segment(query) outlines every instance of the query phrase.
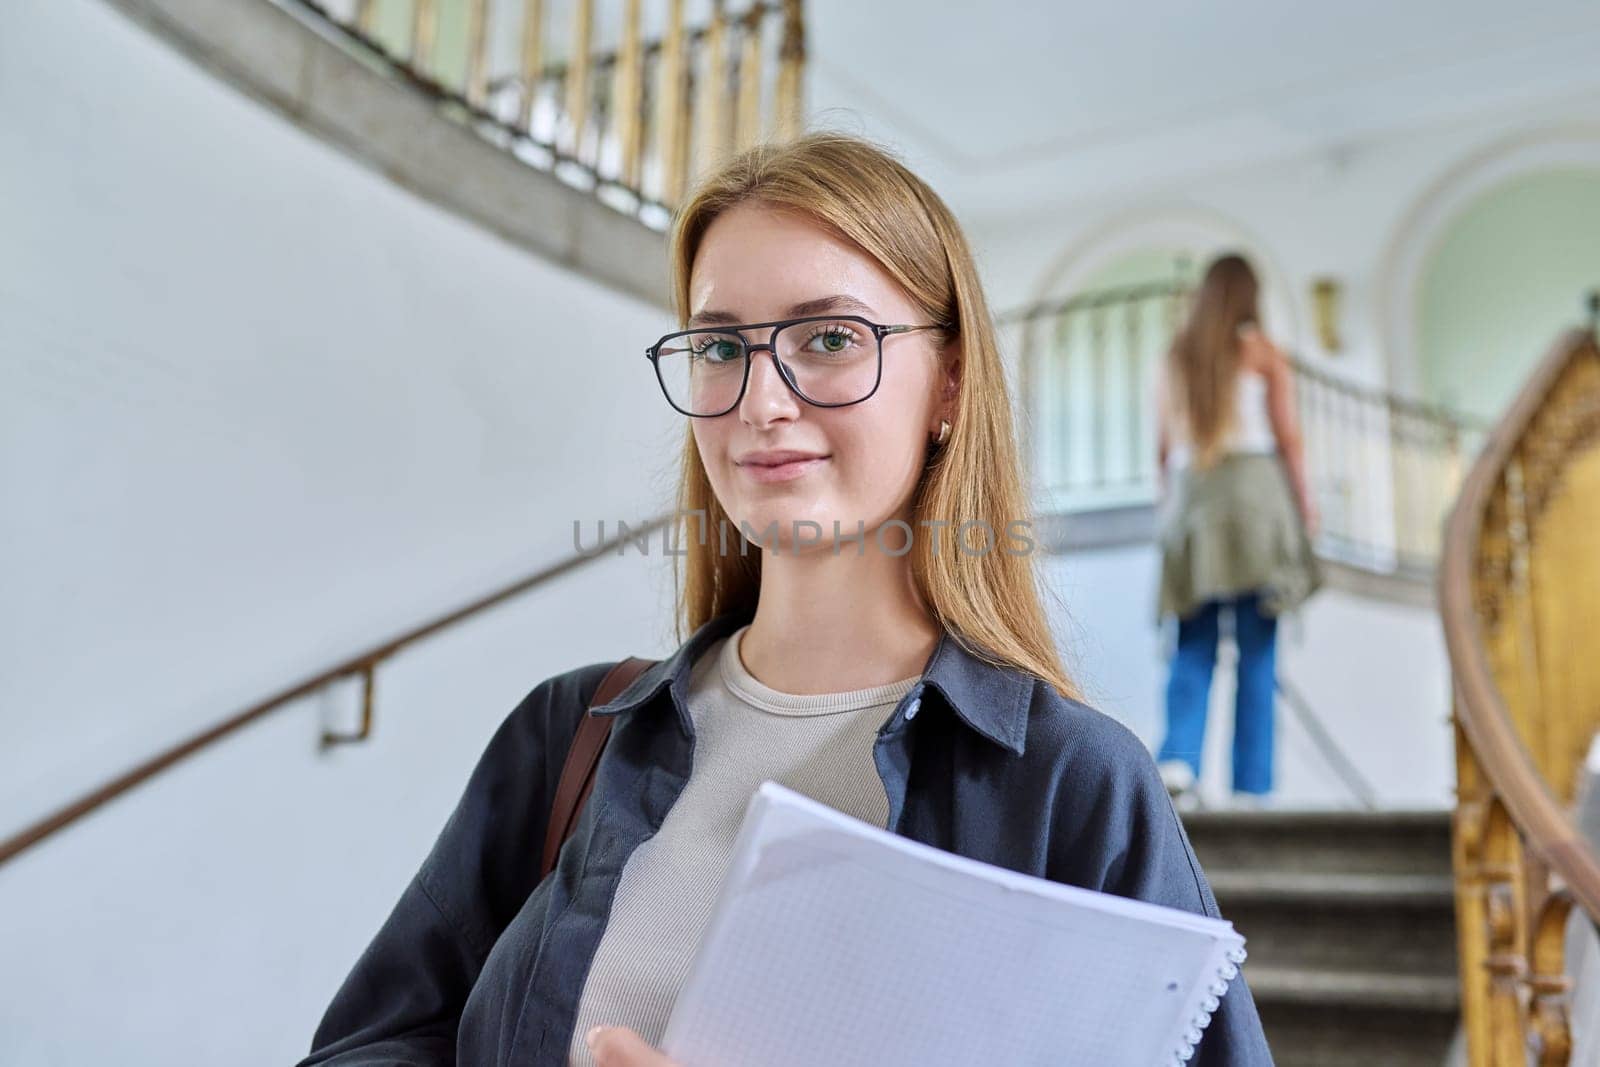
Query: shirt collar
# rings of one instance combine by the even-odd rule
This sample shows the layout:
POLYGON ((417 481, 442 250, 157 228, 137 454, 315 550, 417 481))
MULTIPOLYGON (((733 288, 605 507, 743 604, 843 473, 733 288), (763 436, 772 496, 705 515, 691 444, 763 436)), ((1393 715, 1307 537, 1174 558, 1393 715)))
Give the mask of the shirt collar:
MULTIPOLYGON (((985 659, 979 651, 945 628, 919 682, 910 695, 917 699, 924 688, 934 689, 961 721, 984 737, 1018 755, 1023 753, 1034 679, 1024 671, 985 659)), ((751 611, 729 612, 703 623, 671 656, 652 665, 608 703, 591 709, 593 714, 613 715, 632 711, 654 699, 663 688, 670 688, 685 737, 693 737, 692 721, 687 710, 687 689, 692 666, 710 645, 751 621, 751 611)))

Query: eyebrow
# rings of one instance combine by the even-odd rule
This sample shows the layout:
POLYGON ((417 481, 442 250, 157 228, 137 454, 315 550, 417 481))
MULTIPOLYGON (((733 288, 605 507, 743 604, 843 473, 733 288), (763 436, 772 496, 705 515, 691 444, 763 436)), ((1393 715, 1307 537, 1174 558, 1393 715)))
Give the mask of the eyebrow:
MULTIPOLYGON (((840 294, 804 301, 790 306, 785 317, 799 318, 830 312, 850 312, 869 315, 874 312, 870 306, 851 296, 840 294)), ((741 318, 732 312, 716 310, 706 310, 693 315, 688 321, 688 327, 711 325, 733 325, 741 323, 741 318)))

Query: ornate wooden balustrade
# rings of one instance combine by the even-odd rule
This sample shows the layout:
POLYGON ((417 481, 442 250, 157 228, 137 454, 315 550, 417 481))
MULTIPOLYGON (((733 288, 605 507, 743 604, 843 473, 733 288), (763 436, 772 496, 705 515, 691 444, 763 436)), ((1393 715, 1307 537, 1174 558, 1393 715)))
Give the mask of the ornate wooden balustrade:
POLYGON ((1439 577, 1441 611, 1453 672, 1458 782, 1454 843, 1463 1013, 1472 1067, 1571 1063, 1573 989, 1564 957, 1568 919, 1575 908, 1600 921, 1600 855, 1582 838, 1569 814, 1585 752, 1600 726, 1600 350, 1592 333, 1576 331, 1563 337, 1536 370, 1493 433, 1466 479, 1447 526, 1439 577))
POLYGON ((550 167, 652 225, 663 225, 698 175, 728 155, 764 140, 787 140, 802 132, 805 35, 801 0, 754 0, 735 10, 716 0, 705 25, 687 25, 685 0, 669 0, 647 15, 640 0, 624 0, 598 9, 595 0, 576 0, 557 6, 544 0, 293 0, 415 82, 507 140, 506 147, 533 166, 550 167))

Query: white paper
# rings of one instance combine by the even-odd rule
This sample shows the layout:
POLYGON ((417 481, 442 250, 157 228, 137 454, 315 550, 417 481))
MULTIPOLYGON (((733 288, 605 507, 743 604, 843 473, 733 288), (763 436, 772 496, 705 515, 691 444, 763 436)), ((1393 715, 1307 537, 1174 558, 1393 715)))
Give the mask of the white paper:
POLYGON ((1052 882, 945 852, 860 821, 769 780, 749 804, 711 921, 669 1019, 662 1050, 685 1067, 914 1067, 981 1064, 1157 1067, 1179 1062, 1186 1036, 1193 1041, 1242 956, 1243 939, 1223 920, 1052 882))

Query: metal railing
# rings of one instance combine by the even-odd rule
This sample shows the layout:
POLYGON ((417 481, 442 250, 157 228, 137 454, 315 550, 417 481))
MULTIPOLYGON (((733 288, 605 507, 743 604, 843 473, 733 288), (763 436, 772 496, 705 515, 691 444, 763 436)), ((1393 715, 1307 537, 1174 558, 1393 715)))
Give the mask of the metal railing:
MULTIPOLYGON (((1154 501, 1157 491, 1155 384, 1157 371, 1186 311, 1189 289, 1177 281, 1086 292, 1063 301, 1026 308, 999 317, 1001 326, 1020 333, 1024 396, 1028 399, 1032 477, 1043 506, 1052 511, 1078 511, 1154 501)), ((1441 525, 1467 465, 1483 441, 1487 423, 1473 417, 1348 381, 1298 358, 1292 357, 1308 484, 1323 519, 1316 549, 1326 557, 1378 572, 1429 574, 1438 559, 1441 525)))
POLYGON ((1337 740, 1323 717, 1317 713, 1302 691, 1280 675, 1274 680, 1278 697, 1288 706, 1298 724, 1324 761, 1361 808, 1371 811, 1379 810, 1380 805, 1377 790, 1361 771, 1356 762, 1337 740))
POLYGON ((346 679, 359 678, 363 684, 361 726, 353 733, 321 732, 321 748, 368 739, 374 718, 376 671, 403 650, 505 602, 541 588, 557 578, 622 549, 626 543, 668 527, 674 515, 657 516, 591 548, 576 553, 299 682, 142 761, 129 770, 0 842, 0 866, 174 765, 205 750, 273 712, 346 679))
POLYGON ((790 140, 802 131, 805 34, 800 0, 757 1, 734 13, 718 0, 706 25, 686 26, 684 0, 665 0, 665 23, 648 40, 642 0, 621 0, 615 26, 597 24, 595 0, 574 0, 570 26, 551 26, 550 5, 538 0, 279 0, 314 16, 358 48, 379 59, 527 163, 546 170, 661 229, 696 177, 730 154, 764 140, 790 140))

